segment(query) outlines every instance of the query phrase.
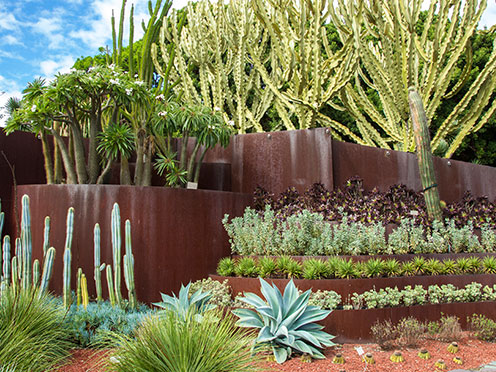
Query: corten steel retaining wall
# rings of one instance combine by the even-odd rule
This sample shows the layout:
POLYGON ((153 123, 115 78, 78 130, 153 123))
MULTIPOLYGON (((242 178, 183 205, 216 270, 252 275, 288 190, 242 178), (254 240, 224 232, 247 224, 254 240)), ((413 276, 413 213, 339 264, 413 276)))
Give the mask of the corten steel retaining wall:
POLYGON ((15 176, 17 184, 42 183, 46 183, 42 153, 41 148, 41 142, 33 134, 24 132, 16 132, 8 136, 0 128, 0 197, 2 205, 1 208, 6 214, 4 233, 12 235, 15 231, 14 226, 15 222, 14 213, 11 209, 13 200, 15 196, 12 189, 14 184, 11 170, 9 166, 8 161, 14 168, 15 176))
MULTIPOLYGON (((251 196, 232 193, 200 190, 169 189, 156 187, 64 185, 30 185, 19 187, 19 195, 28 194, 30 198, 33 245, 33 258, 42 257, 43 229, 44 216, 51 215, 50 244, 57 249, 51 288, 57 293, 61 293, 62 283, 63 254, 67 208, 75 207, 74 234, 72 248, 72 280, 74 290, 77 268, 81 267, 88 278, 90 294, 94 295, 93 264, 93 229, 96 222, 101 225, 101 262, 112 263, 111 233, 110 228, 111 212, 114 202, 120 203, 122 234, 122 254, 124 254, 124 223, 127 218, 131 221, 137 295, 140 301, 152 302, 160 299, 159 292, 169 293, 178 291, 181 284, 206 277, 209 273, 214 272, 219 259, 230 254, 228 239, 221 222, 223 214, 240 215, 251 201, 251 196)), ((122 292, 127 299, 127 291, 122 278, 122 292)), ((106 293, 106 278, 102 274, 102 284, 106 293)))

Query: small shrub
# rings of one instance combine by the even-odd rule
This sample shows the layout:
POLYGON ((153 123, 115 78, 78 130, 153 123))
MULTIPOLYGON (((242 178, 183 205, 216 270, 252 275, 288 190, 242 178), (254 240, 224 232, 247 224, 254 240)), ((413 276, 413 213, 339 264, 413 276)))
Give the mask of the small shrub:
POLYGON ((482 265, 484 273, 491 274, 495 274, 496 272, 496 257, 490 256, 483 258, 482 265))
POLYGON ((217 274, 221 276, 232 276, 235 272, 235 265, 233 260, 229 257, 225 257, 220 260, 217 267, 217 274))
POLYGON ((231 290, 227 279, 222 282, 217 281, 210 278, 205 279, 201 280, 191 283, 190 292, 194 293, 199 290, 203 292, 208 292, 210 295, 209 303, 221 307, 226 307, 231 306, 231 290))
POLYGON ((372 327, 371 326, 371 331, 374 341, 378 344, 380 348, 384 350, 388 350, 395 349, 397 346, 396 340, 397 336, 397 331, 390 320, 386 320, 383 322, 376 321, 372 327))
POLYGON ((387 277, 392 277, 401 275, 401 265, 399 261, 395 259, 388 259, 384 262, 384 266, 383 270, 387 277))
POLYGON ((364 269, 364 275, 369 278, 382 276, 384 271, 384 261, 380 259, 370 259, 366 262, 365 262, 363 267, 364 269))
POLYGON ((202 320, 198 322, 195 311, 189 311, 185 318, 175 312, 167 311, 164 317, 154 316, 147 317, 136 333, 136 339, 119 334, 110 334, 108 343, 110 347, 115 347, 114 357, 111 367, 113 371, 120 372, 136 371, 159 372, 165 371, 172 372, 204 372, 235 371, 244 372, 260 370, 258 366, 259 357, 252 356, 251 349, 254 339, 253 333, 236 327, 233 316, 229 314, 223 314, 221 309, 217 309, 204 314, 202 320))
POLYGON ((496 322, 493 320, 488 318, 483 315, 475 314, 467 319, 471 330, 476 338, 480 340, 491 342, 496 342, 496 322))
POLYGON ((438 339, 444 342, 450 342, 459 340, 462 336, 462 331, 461 326, 459 320, 456 316, 449 316, 443 315, 439 321, 439 328, 437 334, 438 339))
POLYGON ((84 311, 75 305, 72 306, 66 316, 66 323, 72 339, 78 347, 99 346, 100 342, 104 339, 106 332, 110 331, 126 335, 132 335, 134 331, 143 319, 145 315, 152 311, 143 304, 135 311, 130 310, 126 311, 119 307, 114 307, 108 302, 102 303, 90 303, 84 311))
POLYGON ((277 259, 276 263, 278 271, 282 274, 289 278, 299 278, 302 273, 302 265, 298 262, 292 258, 287 256, 282 256, 277 259))
POLYGON ((426 328, 424 324, 418 320, 412 317, 408 317, 400 320, 396 326, 396 330, 398 337, 400 346, 409 347, 417 347, 421 340, 425 332, 426 328))
POLYGON ((316 306, 322 309, 327 310, 333 310, 337 308, 342 302, 342 298, 339 294, 334 291, 319 290, 311 293, 309 299, 308 304, 311 305, 316 306))

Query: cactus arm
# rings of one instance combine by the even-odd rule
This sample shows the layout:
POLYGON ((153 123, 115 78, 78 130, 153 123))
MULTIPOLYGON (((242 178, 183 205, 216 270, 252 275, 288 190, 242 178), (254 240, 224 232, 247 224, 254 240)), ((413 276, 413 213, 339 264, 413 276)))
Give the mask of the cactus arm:
POLYGON ((82 273, 81 280, 81 285, 82 299, 82 303, 85 310, 87 310, 87 307, 89 303, 89 298, 87 286, 87 280, 85 275, 83 274, 82 273))
POLYGON ((430 142, 428 126, 425 110, 420 96, 414 87, 409 87, 409 100, 414 133, 416 142, 417 156, 422 185, 424 189, 424 196, 428 215, 431 220, 442 220, 442 214, 438 190, 435 175, 431 149, 430 148, 430 142))
POLYGON ((81 268, 78 268, 77 274, 76 295, 76 304, 79 309, 80 304, 81 306, 82 301, 81 282, 81 278, 83 273, 81 268))
POLYGON ((44 222, 44 233, 43 252, 43 257, 45 257, 50 246, 49 244, 50 226, 50 217, 48 216, 46 216, 44 222))
MULTIPOLYGON (((23 267, 22 264, 23 253, 22 248, 21 238, 16 238, 15 243, 15 255, 17 258, 17 262, 18 268, 22 268, 23 267)), ((18 270, 17 275, 17 276, 20 281, 22 277, 21 274, 21 270, 18 270)))
POLYGON ((47 291, 50 280, 52 275, 55 256, 56 251, 54 247, 50 247, 47 251, 44 262, 42 276, 41 278, 39 290, 40 296, 45 292, 47 291))
POLYGON ((64 262, 63 269, 63 302, 65 308, 69 308, 72 302, 71 289, 71 254, 71 250, 66 248, 64 251, 63 264, 64 262))
POLYGON ((106 267, 106 274, 108 289, 110 303, 111 302, 112 307, 116 306, 116 299, 113 281, 112 272, 112 267, 108 264, 106 267))
POLYGON ((12 289, 14 293, 17 293, 19 289, 18 274, 18 263, 17 258, 16 256, 12 258, 11 266, 12 278, 11 284, 12 282, 12 289))
POLYGON ((21 234, 21 242, 23 259, 22 260, 22 288, 27 289, 31 287, 32 265, 32 247, 31 228, 30 213, 29 202, 29 198, 26 194, 22 198, 22 211, 21 234))
POLYGON ((134 257, 132 251, 131 226, 130 220, 126 220, 125 225, 125 243, 126 253, 124 256, 124 273, 125 281, 128 291, 128 295, 130 308, 135 309, 137 306, 137 300, 135 287, 134 276, 134 257))
POLYGON ((94 277, 96 289, 97 299, 98 303, 103 301, 102 291, 101 276, 101 249, 100 245, 101 233, 99 224, 97 223, 94 228, 94 277))
POLYGON ((114 281, 115 291, 115 298, 118 306, 122 306, 121 281, 121 223, 119 205, 115 203, 112 210, 111 219, 112 246, 113 250, 114 281))
POLYGON ((3 282, 7 283, 7 285, 10 281, 11 275, 11 249, 10 238, 8 235, 4 237, 3 242, 2 251, 3 249, 3 282))
POLYGON ((33 263, 32 276, 32 285, 33 289, 37 289, 39 285, 40 281, 40 274, 41 276, 40 269, 40 263, 38 259, 35 259, 33 263))

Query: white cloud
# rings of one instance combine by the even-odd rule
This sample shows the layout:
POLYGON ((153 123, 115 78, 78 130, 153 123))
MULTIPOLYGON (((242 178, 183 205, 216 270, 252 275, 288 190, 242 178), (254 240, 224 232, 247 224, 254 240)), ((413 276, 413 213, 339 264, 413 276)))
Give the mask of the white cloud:
POLYGON ((0 10, 0 29, 8 30, 9 31, 13 31, 18 30, 20 23, 15 17, 16 16, 12 13, 8 13, 2 12, 0 10))
POLYGON ((2 43, 6 45, 24 45, 17 37, 11 34, 6 35, 2 36, 2 43))
POLYGON ((60 58, 56 60, 51 59, 49 60, 45 60, 40 63, 40 73, 46 77, 47 79, 51 79, 56 73, 65 73, 69 72, 75 61, 75 59, 71 56, 67 55, 60 58))
POLYGON ((17 82, 6 78, 0 74, 0 127, 5 126, 5 122, 6 120, 4 107, 10 97, 14 97, 21 98, 22 94, 17 82))
POLYGON ((65 11, 61 8, 57 8, 51 12, 47 12, 40 17, 36 22, 30 24, 30 25, 34 32, 38 33, 44 36, 48 42, 48 49, 57 49, 67 44, 65 35, 64 30, 64 26, 67 26, 67 24, 64 20, 65 15, 65 11))

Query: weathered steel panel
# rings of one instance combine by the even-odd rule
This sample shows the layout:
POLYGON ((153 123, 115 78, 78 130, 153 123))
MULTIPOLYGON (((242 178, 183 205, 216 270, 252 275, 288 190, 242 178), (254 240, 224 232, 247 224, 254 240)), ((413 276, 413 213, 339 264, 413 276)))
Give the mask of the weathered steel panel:
MULTIPOLYGON (((74 290, 76 270, 81 267, 88 278, 93 278, 93 229, 96 222, 101 226, 101 262, 112 263, 111 232, 111 212, 114 202, 120 203, 122 234, 122 254, 124 254, 124 224, 126 219, 131 220, 137 294, 140 301, 151 302, 159 300, 159 292, 168 293, 179 290, 181 284, 207 277, 209 273, 214 272, 219 259, 230 254, 228 239, 221 222, 225 213, 235 216, 241 215, 252 198, 248 195, 212 191, 175 189, 154 187, 66 185, 19 186, 19 194, 30 195, 33 233, 33 258, 42 258, 43 222, 46 215, 51 216, 51 231, 50 244, 56 248, 56 257, 51 288, 57 293, 61 294, 64 241, 67 209, 72 206, 75 210, 72 252, 72 277, 74 290)), ((89 279, 90 294, 94 295, 94 279, 89 279)), ((102 282, 106 293, 106 281, 103 275, 102 282)), ((123 293, 126 293, 124 280, 122 280, 123 293)))

